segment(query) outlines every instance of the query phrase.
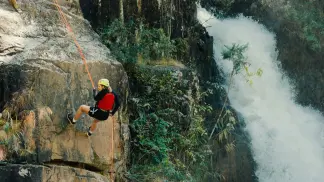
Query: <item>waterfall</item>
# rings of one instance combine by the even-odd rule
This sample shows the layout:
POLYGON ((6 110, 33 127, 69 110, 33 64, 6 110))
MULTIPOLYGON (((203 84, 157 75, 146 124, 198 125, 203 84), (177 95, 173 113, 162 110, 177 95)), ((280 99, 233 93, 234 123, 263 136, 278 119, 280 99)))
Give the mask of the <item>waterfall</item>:
POLYGON ((295 94, 294 93, 293 85, 280 69, 277 57, 275 35, 267 30, 264 26, 253 20, 242 15, 235 18, 227 19, 218 19, 210 14, 205 9, 198 7, 197 17, 200 22, 206 27, 209 34, 214 37, 214 52, 215 60, 227 79, 233 67, 232 61, 222 59, 221 52, 224 48, 224 45, 231 45, 234 43, 243 45, 248 43, 248 48, 245 54, 248 58, 250 65, 249 70, 254 72, 260 67, 263 71, 262 77, 252 77, 253 85, 247 83, 244 77, 244 73, 235 75, 229 93, 229 99, 233 108, 242 114, 246 124, 245 131, 251 136, 251 148, 256 165, 257 163, 255 174, 260 182, 324 182, 324 156, 323 145, 324 141, 323 132, 323 123, 324 119, 321 113, 312 108, 302 106, 294 101, 295 94))

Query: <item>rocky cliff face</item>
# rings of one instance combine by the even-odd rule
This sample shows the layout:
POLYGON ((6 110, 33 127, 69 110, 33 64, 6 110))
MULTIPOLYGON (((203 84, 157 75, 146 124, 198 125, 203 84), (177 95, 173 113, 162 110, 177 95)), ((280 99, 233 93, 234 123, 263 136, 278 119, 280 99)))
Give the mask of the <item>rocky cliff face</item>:
POLYGON ((91 24, 95 27, 106 25, 116 18, 123 19, 125 22, 129 20, 138 20, 140 19, 146 23, 149 23, 151 27, 159 28, 163 28, 165 32, 173 37, 177 37, 181 36, 184 37, 188 36, 188 32, 192 31, 192 25, 197 23, 194 17, 195 17, 196 8, 195 4, 197 0, 188 1, 174 0, 138 0, 134 1, 130 0, 116 1, 104 1, 96 0, 92 1, 86 0, 81 0, 80 3, 84 16, 93 23, 91 24))
POLYGON ((17 13, 7 0, 0 0, 0 7, 0 103, 1 121, 0 136, 1 140, 0 151, 0 157, 2 165, 0 169, 0 181, 81 181, 85 180, 92 181, 109 181, 111 173, 116 178, 126 169, 126 159, 128 155, 128 143, 129 135, 127 111, 125 105, 128 87, 128 78, 121 64, 109 56, 109 50, 100 43, 98 36, 91 28, 88 22, 84 20, 80 10, 74 1, 59 1, 88 62, 88 67, 94 81, 104 77, 109 79, 113 89, 119 93, 122 103, 120 110, 106 121, 100 122, 94 135, 88 138, 84 133, 93 120, 88 115, 79 120, 75 126, 68 125, 65 117, 67 112, 75 110, 82 104, 93 105, 92 93, 92 87, 79 54, 75 45, 59 17, 58 11, 51 1, 17 1, 22 13, 17 13), (31 165, 24 165, 27 161, 31 165))

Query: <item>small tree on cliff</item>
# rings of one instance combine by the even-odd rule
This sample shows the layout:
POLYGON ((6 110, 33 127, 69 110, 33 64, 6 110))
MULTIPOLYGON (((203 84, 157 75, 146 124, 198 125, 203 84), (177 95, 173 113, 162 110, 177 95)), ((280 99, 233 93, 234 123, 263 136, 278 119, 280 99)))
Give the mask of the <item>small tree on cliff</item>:
MULTIPOLYGON (((219 130, 217 137, 220 143, 224 140, 228 140, 230 133, 234 128, 235 123, 236 125, 236 120, 233 113, 228 109, 225 109, 226 106, 228 102, 228 95, 230 90, 234 75, 240 73, 244 68, 245 72, 245 77, 247 82, 251 85, 253 84, 251 77, 255 75, 260 76, 261 76, 263 71, 259 68, 256 73, 251 72, 250 73, 248 68, 250 65, 247 61, 247 57, 243 55, 245 54, 244 53, 248 47, 248 45, 242 45, 232 44, 232 46, 225 46, 226 49, 222 52, 222 55, 223 59, 227 59, 232 61, 233 63, 233 68, 230 74, 230 76, 227 90, 225 100, 222 107, 212 131, 209 137, 209 141, 210 140, 214 133, 216 128, 220 129, 219 130)), ((234 144, 232 143, 227 143, 225 146, 226 151, 230 151, 234 148, 234 144)))

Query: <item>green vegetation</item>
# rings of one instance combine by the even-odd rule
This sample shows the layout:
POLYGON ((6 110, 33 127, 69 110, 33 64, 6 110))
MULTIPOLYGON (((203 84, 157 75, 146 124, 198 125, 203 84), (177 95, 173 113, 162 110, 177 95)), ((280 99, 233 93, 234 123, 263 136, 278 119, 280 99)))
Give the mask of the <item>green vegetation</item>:
MULTIPOLYGON (((201 96, 198 88, 192 83, 181 81, 177 75, 172 74, 172 70, 160 70, 158 71, 146 66, 136 66, 130 74, 137 86, 138 90, 131 100, 130 106, 132 123, 131 122, 132 142, 131 161, 129 174, 126 176, 134 181, 153 181, 153 179, 161 179, 169 181, 201 181, 208 176, 217 176, 214 171, 208 171, 209 157, 212 154, 209 148, 208 139, 203 117, 206 113, 211 111, 211 107, 199 102, 201 96), (192 95, 186 95, 188 90, 192 90, 192 95)), ((186 78, 191 76, 186 75, 186 78)))
POLYGON ((164 33, 163 29, 150 28, 142 24, 139 24, 133 21, 129 21, 128 23, 122 23, 117 19, 108 26, 101 30, 101 37, 104 43, 110 49, 117 59, 125 63, 133 62, 146 63, 152 62, 164 59, 168 59, 179 58, 182 54, 186 54, 185 50, 188 46, 185 39, 181 39, 172 40, 164 33))
POLYGON ((290 19, 291 25, 287 27, 287 31, 292 35, 296 35, 306 42, 310 44, 312 50, 318 51, 323 48, 324 38, 324 16, 323 9, 324 5, 319 3, 313 2, 313 3, 306 1, 298 1, 293 4, 286 12, 289 19, 290 19))
MULTIPOLYGON (((17 119, 12 119, 11 114, 6 108, 2 113, 1 116, 2 116, 0 119, 2 128, 5 133, 4 135, 3 133, 0 139, 0 145, 4 146, 7 158, 13 160, 13 156, 17 156, 22 157, 33 154, 33 152, 29 150, 28 149, 28 141, 22 128, 22 121, 21 121, 16 118, 17 119)), ((28 114, 27 110, 25 114, 28 114)))
MULTIPOLYGON (((188 80, 184 81, 180 75, 183 75, 182 71, 175 72, 165 67, 160 69, 144 65, 153 65, 174 66, 184 68, 182 63, 189 64, 187 59, 184 63, 184 58, 188 58, 189 42, 188 38, 179 38, 172 40, 164 33, 162 29, 150 28, 140 23, 132 22, 123 23, 116 19, 107 27, 101 31, 101 36, 102 40, 110 49, 115 57, 124 63, 127 72, 131 82, 136 85, 131 96, 129 104, 131 114, 130 123, 132 139, 131 144, 131 159, 126 177, 134 181, 151 181, 155 180, 180 181, 200 181, 212 176, 216 179, 219 175, 214 170, 210 170, 208 161, 212 153, 208 144, 208 137, 204 123, 204 114, 213 111, 211 107, 200 102, 205 95, 201 91, 197 85, 188 80)), ((186 74, 183 78, 194 77, 186 74)))

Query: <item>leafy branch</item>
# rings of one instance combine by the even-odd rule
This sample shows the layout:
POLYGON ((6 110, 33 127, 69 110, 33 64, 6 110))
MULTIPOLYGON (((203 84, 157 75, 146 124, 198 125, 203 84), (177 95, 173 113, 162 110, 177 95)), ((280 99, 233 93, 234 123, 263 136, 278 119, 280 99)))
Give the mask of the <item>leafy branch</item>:
MULTIPOLYGON (((251 72, 250 72, 248 68, 251 65, 247 62, 247 58, 244 54, 248 47, 248 45, 240 45, 234 44, 231 46, 225 46, 226 49, 222 52, 222 55, 223 59, 228 59, 232 61, 233 63, 233 68, 230 74, 229 82, 226 94, 227 95, 229 94, 234 75, 240 73, 243 68, 246 74, 246 78, 248 83, 252 84, 252 80, 249 78, 255 75, 260 76, 262 75, 263 71, 260 67, 255 74, 251 72)), ((236 124, 236 120, 231 111, 227 109, 225 110, 228 100, 228 96, 226 96, 222 108, 211 133, 209 136, 209 140, 210 140, 214 133, 216 128, 220 128, 221 130, 217 135, 218 139, 220 142, 228 138, 228 136, 233 129, 234 131, 234 125, 236 124)), ((234 144, 228 144, 225 146, 226 150, 229 150, 234 147, 234 144)))

